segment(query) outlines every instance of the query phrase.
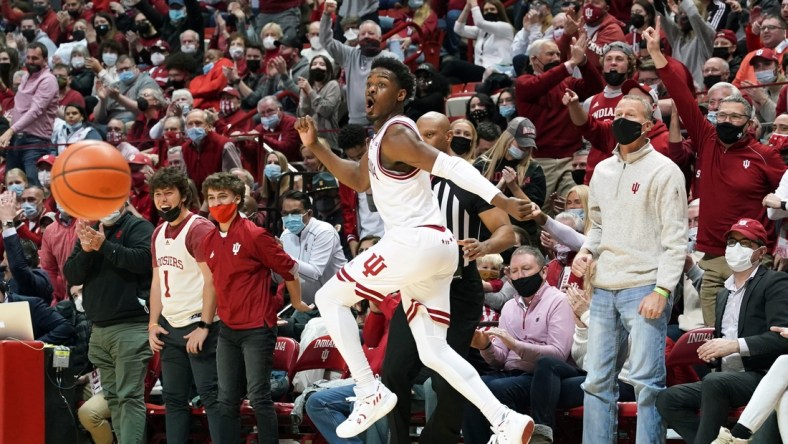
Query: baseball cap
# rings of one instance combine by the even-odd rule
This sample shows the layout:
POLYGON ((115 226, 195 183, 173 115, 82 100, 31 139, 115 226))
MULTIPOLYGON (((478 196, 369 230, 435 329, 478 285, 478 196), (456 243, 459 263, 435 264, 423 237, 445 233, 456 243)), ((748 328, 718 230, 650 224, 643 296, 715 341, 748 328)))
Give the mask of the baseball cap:
POLYGON ((167 52, 170 52, 170 47, 169 43, 163 40, 158 40, 151 45, 151 49, 156 48, 161 49, 167 52))
POLYGON ((634 58, 634 53, 632 47, 624 42, 614 41, 604 46, 603 51, 603 56, 607 54, 608 52, 613 51, 619 51, 625 54, 629 58, 634 58))
POLYGON ((128 159, 128 164, 153 166, 151 159, 147 155, 140 153, 135 153, 137 154, 130 155, 128 159))
POLYGON ((773 50, 768 48, 757 49, 753 55, 749 63, 752 65, 754 64, 756 58, 762 58, 767 60, 771 60, 777 62, 778 60, 777 56, 773 50))
POLYGON ((53 155, 49 154, 43 156, 36 161, 36 165, 43 163, 49 164, 50 166, 54 165, 55 159, 57 158, 53 155))
POLYGON ((274 42, 277 47, 283 45, 292 48, 298 49, 302 49, 303 45, 301 41, 297 37, 285 35, 285 36, 274 42))
POLYGON ((225 87, 222 91, 222 94, 227 94, 240 99, 241 98, 239 93, 237 89, 227 86, 229 87, 225 87))
POLYGON ((533 123, 528 118, 522 117, 517 117, 511 120, 506 130, 506 131, 514 137, 518 146, 523 147, 531 147, 536 148, 535 138, 536 136, 536 129, 533 123))
POLYGON ((729 41, 733 46, 737 46, 737 41, 736 34, 732 31, 728 29, 724 29, 716 33, 715 38, 715 39, 719 38, 723 38, 729 41))
POLYGON ((632 89, 637 89, 650 96, 654 105, 658 102, 658 97, 656 91, 649 86, 644 84, 640 84, 638 81, 631 79, 627 79, 621 86, 622 94, 627 95, 632 89))
POLYGON ((757 240, 766 245, 767 239, 767 234, 762 224, 756 220, 748 218, 743 218, 732 225, 730 229, 726 232, 724 237, 727 239, 732 232, 738 232, 750 240, 757 240))
POLYGON ((334 176, 330 173, 325 171, 319 173, 313 177, 312 184, 313 188, 313 192, 322 191, 331 189, 335 189, 339 188, 338 182, 334 176))
POLYGON ((437 71, 434 66, 430 63, 423 63, 419 65, 418 66, 414 73, 418 73, 420 71, 427 71, 431 73, 437 72, 437 71))

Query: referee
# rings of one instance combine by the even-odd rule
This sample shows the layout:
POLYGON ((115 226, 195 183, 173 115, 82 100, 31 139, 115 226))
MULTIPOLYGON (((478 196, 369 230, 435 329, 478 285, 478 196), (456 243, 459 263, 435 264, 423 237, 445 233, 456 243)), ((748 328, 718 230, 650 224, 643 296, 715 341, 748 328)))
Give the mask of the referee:
MULTIPOLYGON (((456 277, 451 286, 451 316, 446 341, 462 358, 467 358, 470 342, 482 313, 483 295, 481 280, 474 261, 485 254, 498 253, 514 245, 515 236, 506 213, 492 206, 479 197, 462 189, 446 179, 433 176, 432 187, 446 220, 446 225, 452 232, 463 249, 456 277), (482 224, 492 233, 489 239, 482 241, 478 240, 482 224)), ((398 396, 398 405, 388 416, 392 444, 411 444, 409 428, 411 408, 411 390, 413 383, 422 367, 415 342, 409 327, 404 310, 400 304, 395 312, 389 326, 389 341, 382 369, 382 383, 398 396)), ((458 442, 465 403, 465 399, 439 375, 432 373, 432 386, 437 395, 437 406, 421 435, 420 443, 444 444, 448 442, 458 442)), ((445 115, 429 111, 418 120, 417 126, 424 141, 452 156, 466 154, 467 144, 453 144, 449 121, 445 115)))

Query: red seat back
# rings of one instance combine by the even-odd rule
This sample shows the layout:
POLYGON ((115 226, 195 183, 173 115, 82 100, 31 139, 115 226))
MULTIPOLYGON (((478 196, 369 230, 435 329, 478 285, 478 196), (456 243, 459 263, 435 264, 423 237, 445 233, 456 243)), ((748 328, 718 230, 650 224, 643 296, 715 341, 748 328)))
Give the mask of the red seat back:
POLYGON ((678 339, 666 360, 666 367, 683 366, 706 365, 698 356, 697 351, 700 346, 707 341, 713 338, 714 329, 709 327, 691 330, 685 333, 678 339))
POLYGON ((274 353, 273 369, 276 370, 286 371, 290 377, 297 361, 300 347, 298 342, 295 339, 286 337, 277 337, 274 353))
POLYGON ((345 361, 329 336, 325 335, 314 340, 307 346, 298 360, 292 374, 302 371, 309 370, 322 369, 344 373, 349 369, 345 361))

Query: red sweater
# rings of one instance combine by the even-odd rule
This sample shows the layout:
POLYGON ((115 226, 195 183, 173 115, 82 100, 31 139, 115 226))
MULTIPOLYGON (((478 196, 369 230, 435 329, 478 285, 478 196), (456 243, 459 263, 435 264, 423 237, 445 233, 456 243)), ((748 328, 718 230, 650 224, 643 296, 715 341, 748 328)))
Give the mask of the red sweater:
POLYGON ((273 149, 282 152, 289 162, 298 162, 302 160, 299 149, 301 145, 301 140, 295 128, 296 117, 282 112, 282 116, 279 125, 271 131, 265 130, 261 124, 254 127, 261 136, 263 141, 273 149))
POLYGON ((358 196, 357 192, 351 188, 339 182, 339 194, 343 218, 343 232, 346 234, 348 242, 353 241, 358 241, 358 219, 357 221, 358 196))
POLYGON ((199 75, 190 81, 188 88, 194 98, 193 109, 208 109, 213 108, 219 110, 219 104, 222 91, 227 85, 227 80, 223 73, 223 67, 233 67, 233 62, 225 57, 215 62, 214 66, 207 74, 199 75))
POLYGON ((67 291, 65 278, 63 274, 63 268, 76 243, 77 237, 75 220, 71 219, 68 225, 64 224, 58 216, 55 222, 49 225, 43 234, 41 247, 39 252, 41 268, 46 271, 49 276, 53 286, 53 305, 67 297, 67 291))
POLYGON ((188 176, 194 181, 198 191, 201 192, 202 183, 209 175, 222 170, 222 158, 225 146, 230 140, 214 131, 210 131, 203 140, 200 148, 195 148, 191 139, 185 139, 182 150, 184 162, 186 166, 188 176))
POLYGON ((582 146, 580 129, 571 124, 567 125, 570 121, 568 111, 562 103, 562 98, 567 88, 573 90, 583 100, 602 90, 604 86, 603 81, 598 71, 592 68, 590 62, 580 67, 583 78, 579 79, 571 77, 565 65, 561 64, 538 76, 527 74, 519 76, 515 82, 516 107, 518 115, 529 118, 537 129, 537 157, 558 159, 569 158, 582 146))
POLYGON ((298 8, 302 2, 301 0, 265 0, 259 2, 259 12, 262 13, 272 14, 284 12, 285 10, 294 8, 298 8))
POLYGON ((293 273, 296 263, 279 245, 271 234, 248 220, 236 215, 224 238, 218 228, 210 232, 203 243, 204 253, 212 273, 217 302, 217 313, 224 324, 233 329, 242 330, 255 328, 276 326, 276 314, 275 294, 271 292, 272 272, 279 274, 287 281, 295 280, 293 273))
POLYGON ((761 202, 763 197, 777 189, 786 167, 777 151, 761 144, 748 135, 727 149, 717 137, 715 126, 709 123, 698 107, 694 97, 678 74, 676 67, 670 64, 658 70, 659 75, 674 101, 684 125, 696 151, 698 188, 697 195, 701 200, 699 227, 697 241, 697 250, 720 256, 726 252, 724 234, 740 218, 746 217, 758 220, 763 224, 768 235, 768 245, 771 252, 775 245, 776 239, 773 222, 766 216, 766 211, 761 202))
MULTIPOLYGON (((602 20, 597 30, 593 35, 589 35, 589 42, 586 50, 586 54, 588 61, 597 71, 601 72, 602 68, 600 62, 604 47, 608 44, 616 41, 625 42, 625 36, 622 30, 620 22, 611 14, 607 14, 602 20)), ((577 36, 577 32, 573 35, 564 34, 558 42, 560 52, 562 61, 566 61, 571 54, 570 47, 572 38, 577 36)))

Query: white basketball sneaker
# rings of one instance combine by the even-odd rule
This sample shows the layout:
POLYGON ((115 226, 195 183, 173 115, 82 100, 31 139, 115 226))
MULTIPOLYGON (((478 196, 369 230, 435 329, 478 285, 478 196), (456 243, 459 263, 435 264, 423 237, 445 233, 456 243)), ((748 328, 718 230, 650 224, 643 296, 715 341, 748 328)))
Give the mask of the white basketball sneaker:
POLYGON ((492 428, 495 434, 491 439, 490 442, 498 444, 529 444, 535 426, 534 422, 530 416, 520 414, 509 409, 507 409, 502 418, 501 422, 492 428))
MULTIPOLYGON (((387 415, 397 405, 397 396, 393 393, 379 381, 376 381, 377 387, 374 393, 365 397, 357 396, 353 410, 346 421, 339 425, 336 430, 337 436, 341 438, 350 438, 356 436, 367 429, 378 420, 387 415)), ((358 395, 358 388, 354 388, 354 392, 358 395)))

